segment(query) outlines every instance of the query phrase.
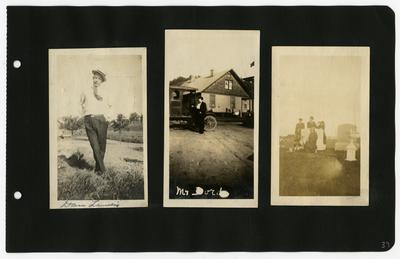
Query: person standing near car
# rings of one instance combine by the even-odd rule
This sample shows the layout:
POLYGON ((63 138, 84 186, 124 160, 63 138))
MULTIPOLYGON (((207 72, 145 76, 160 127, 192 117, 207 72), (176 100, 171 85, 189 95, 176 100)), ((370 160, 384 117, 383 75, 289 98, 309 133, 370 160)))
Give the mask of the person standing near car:
POLYGON ((84 117, 84 123, 87 135, 91 148, 92 148, 95 161, 95 167, 94 172, 99 175, 100 175, 106 172, 106 168, 104 164, 104 160, 106 149, 106 145, 108 124, 111 114, 111 105, 107 94, 105 93, 103 84, 106 80, 106 74, 99 70, 92 70, 93 77, 92 78, 93 82, 92 86, 84 91, 81 95, 80 102, 82 110, 81 110, 84 117))
POLYGON ((207 106, 205 102, 204 103, 203 98, 201 95, 198 99, 198 103, 196 106, 196 125, 198 129, 200 134, 203 134, 204 132, 204 119, 206 115, 207 110, 207 106))

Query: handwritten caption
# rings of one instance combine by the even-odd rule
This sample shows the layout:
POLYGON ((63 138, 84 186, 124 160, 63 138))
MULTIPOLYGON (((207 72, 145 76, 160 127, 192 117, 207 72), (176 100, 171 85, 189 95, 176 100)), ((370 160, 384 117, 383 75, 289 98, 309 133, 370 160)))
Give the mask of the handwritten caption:
POLYGON ((60 208, 106 208, 118 208, 119 206, 119 201, 112 201, 92 200, 88 201, 84 203, 73 201, 66 200, 61 204, 60 208))
POLYGON ((193 192, 190 191, 190 190, 176 186, 176 195, 179 196, 214 196, 212 197, 218 196, 221 198, 228 198, 230 194, 228 191, 222 189, 222 187, 219 188, 219 190, 214 189, 210 188, 211 189, 205 189, 201 187, 196 187, 195 191, 193 192))

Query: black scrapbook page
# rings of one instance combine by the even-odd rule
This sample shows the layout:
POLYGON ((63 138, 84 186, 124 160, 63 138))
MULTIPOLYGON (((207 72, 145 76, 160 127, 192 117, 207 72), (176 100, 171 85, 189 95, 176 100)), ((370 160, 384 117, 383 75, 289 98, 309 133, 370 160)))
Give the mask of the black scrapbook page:
POLYGON ((276 6, 248 7, 227 6, 221 7, 130 7, 20 7, 8 6, 7 11, 7 115, 6 248, 8 252, 83 252, 102 251, 123 252, 178 251, 388 251, 394 244, 395 183, 394 178, 395 127, 394 122, 395 92, 394 59, 395 34, 393 10, 383 6, 280 7, 276 6))

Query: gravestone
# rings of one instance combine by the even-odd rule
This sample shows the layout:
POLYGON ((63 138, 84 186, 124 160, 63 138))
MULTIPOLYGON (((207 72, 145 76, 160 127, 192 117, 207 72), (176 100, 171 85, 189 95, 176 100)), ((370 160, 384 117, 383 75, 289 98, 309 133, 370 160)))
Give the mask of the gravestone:
POLYGON ((344 160, 351 161, 356 161, 356 152, 357 148, 354 143, 352 138, 350 142, 347 146, 346 149, 346 159, 344 160))
POLYGON ((353 139, 353 143, 358 150, 359 145, 357 139, 357 129, 355 125, 353 124, 342 124, 338 126, 337 137, 337 139, 335 145, 335 151, 347 151, 347 147, 351 142, 352 138, 353 139))

